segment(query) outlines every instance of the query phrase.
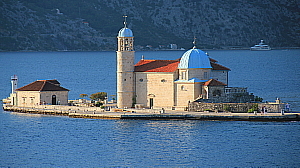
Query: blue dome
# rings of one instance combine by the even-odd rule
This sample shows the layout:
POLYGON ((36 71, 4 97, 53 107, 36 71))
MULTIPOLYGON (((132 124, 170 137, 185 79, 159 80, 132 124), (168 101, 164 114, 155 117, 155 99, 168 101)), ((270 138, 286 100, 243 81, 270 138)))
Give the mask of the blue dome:
POLYGON ((133 33, 132 33, 131 29, 125 27, 121 29, 118 34, 118 37, 133 37, 133 33))
POLYGON ((212 68, 210 62, 209 58, 202 50, 193 48, 185 52, 181 58, 180 62, 178 66, 178 68, 212 68))

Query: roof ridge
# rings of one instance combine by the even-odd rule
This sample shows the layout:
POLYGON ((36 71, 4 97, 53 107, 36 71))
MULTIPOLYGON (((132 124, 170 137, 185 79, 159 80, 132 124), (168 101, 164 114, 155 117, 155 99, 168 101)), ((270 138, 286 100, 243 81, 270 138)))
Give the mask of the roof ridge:
POLYGON ((58 84, 54 83, 53 84, 51 79, 50 81, 48 80, 37 80, 20 88, 16 89, 16 91, 41 91, 39 92, 44 91, 69 91, 69 90, 59 85, 61 84, 56 80, 58 84))
POLYGON ((39 91, 42 91, 47 81, 48 80, 41 80, 44 82, 39 91))
POLYGON ((47 80, 46 79, 45 84, 44 86, 43 84, 42 91, 44 88, 45 85, 46 87, 46 83, 50 84, 53 88, 54 87, 62 89, 69 90, 59 85, 55 85, 57 84, 51 82, 47 80))

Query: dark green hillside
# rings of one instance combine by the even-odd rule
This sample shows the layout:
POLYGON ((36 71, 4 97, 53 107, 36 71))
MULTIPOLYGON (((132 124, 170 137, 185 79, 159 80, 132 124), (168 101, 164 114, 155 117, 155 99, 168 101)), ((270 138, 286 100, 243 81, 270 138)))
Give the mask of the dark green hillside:
POLYGON ((145 46, 150 45, 155 48, 159 45, 167 45, 171 43, 177 44, 180 47, 189 48, 192 46, 193 36, 197 36, 197 46, 203 48, 229 48, 233 46, 238 47, 249 47, 257 43, 262 39, 272 47, 300 47, 300 26, 299 3, 295 0, 212 0, 159 0, 155 1, 151 0, 53 0, 49 1, 33 0, 5 0, 0 2, 0 50, 8 51, 29 50, 116 50, 116 37, 119 29, 123 27, 123 14, 128 15, 128 27, 133 30, 135 38, 135 45, 145 46))

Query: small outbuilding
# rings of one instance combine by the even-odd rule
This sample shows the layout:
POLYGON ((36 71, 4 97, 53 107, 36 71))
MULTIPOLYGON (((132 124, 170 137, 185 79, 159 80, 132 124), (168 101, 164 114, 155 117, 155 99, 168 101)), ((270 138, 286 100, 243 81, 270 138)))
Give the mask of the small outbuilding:
POLYGON ((68 103, 68 94, 69 90, 60 86, 60 83, 55 79, 53 80, 38 80, 15 90, 16 94, 16 98, 17 106, 29 107, 37 105, 43 105, 41 104, 48 105, 67 105, 68 103))

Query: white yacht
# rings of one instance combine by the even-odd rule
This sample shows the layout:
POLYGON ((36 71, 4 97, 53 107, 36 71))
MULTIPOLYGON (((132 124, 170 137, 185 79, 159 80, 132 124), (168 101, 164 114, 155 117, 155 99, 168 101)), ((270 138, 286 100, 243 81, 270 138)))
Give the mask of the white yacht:
POLYGON ((262 41, 258 44, 250 48, 250 50, 255 51, 267 51, 272 49, 268 46, 269 45, 264 44, 263 40, 260 40, 262 41))

